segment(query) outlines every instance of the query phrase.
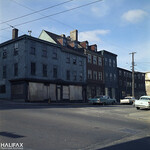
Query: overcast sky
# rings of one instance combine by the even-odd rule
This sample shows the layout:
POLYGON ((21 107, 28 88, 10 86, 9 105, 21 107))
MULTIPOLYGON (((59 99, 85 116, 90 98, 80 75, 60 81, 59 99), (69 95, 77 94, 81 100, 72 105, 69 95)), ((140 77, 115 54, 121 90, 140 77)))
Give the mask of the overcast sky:
POLYGON ((77 29, 79 33, 79 40, 82 41, 88 40, 90 44, 98 44, 98 50, 102 50, 104 49, 113 53, 117 54, 118 66, 119 67, 131 70, 131 55, 128 54, 136 51, 135 58, 135 64, 136 62, 135 70, 137 71, 146 72, 150 71, 150 0, 100 0, 102 1, 94 0, 29 0, 0 0, 0 43, 11 39, 12 27, 11 29, 10 25, 15 27, 19 29, 19 35, 28 34, 28 30, 32 30, 32 36, 38 37, 43 29, 57 34, 65 34, 69 36, 71 30, 77 29), (89 3, 93 3, 93 4, 75 9, 74 8, 84 5, 89 3), (43 10, 42 9, 46 10, 35 13, 35 11, 43 10), (61 13, 63 11, 67 12, 61 13), (42 19, 35 20, 39 18, 42 19))

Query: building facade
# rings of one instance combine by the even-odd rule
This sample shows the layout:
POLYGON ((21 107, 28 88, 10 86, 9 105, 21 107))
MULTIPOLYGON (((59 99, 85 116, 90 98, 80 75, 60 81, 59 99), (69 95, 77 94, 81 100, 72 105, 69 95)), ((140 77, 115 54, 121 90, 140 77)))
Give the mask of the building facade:
POLYGON ((122 99, 127 96, 132 96, 132 72, 122 68, 117 68, 118 72, 118 95, 119 99, 122 99))
POLYGON ((146 72, 145 77, 145 81, 146 91, 146 95, 150 96, 150 72, 146 72))
POLYGON ((98 52, 102 55, 104 59, 104 75, 105 91, 105 95, 110 96, 112 98, 117 98, 118 83, 117 76, 117 55, 109 52, 105 50, 101 50, 103 51, 98 52))
POLYGON ((4 43, 0 44, 0 64, 1 64, 0 68, 1 72, 0 77, 0 98, 13 99, 23 99, 27 101, 38 101, 51 99, 53 101, 85 101, 86 85, 86 57, 80 53, 71 49, 71 50, 53 43, 45 41, 40 39, 25 35, 17 37, 4 43))
MULTIPOLYGON (((127 96, 132 96, 132 72, 122 68, 118 68, 118 95, 119 99, 121 99, 127 96)), ((145 74, 140 72, 135 72, 134 79, 135 84, 134 87, 135 98, 138 99, 143 95, 145 95, 146 91, 145 93, 145 74)))
POLYGON ((103 58, 101 54, 97 52, 97 47, 96 43, 95 45, 90 45, 89 47, 88 41, 82 41, 84 42, 80 42, 80 44, 84 49, 84 53, 87 57, 87 66, 86 64, 87 68, 87 98, 91 98, 92 96, 92 98, 99 95, 104 95, 104 69, 103 58))

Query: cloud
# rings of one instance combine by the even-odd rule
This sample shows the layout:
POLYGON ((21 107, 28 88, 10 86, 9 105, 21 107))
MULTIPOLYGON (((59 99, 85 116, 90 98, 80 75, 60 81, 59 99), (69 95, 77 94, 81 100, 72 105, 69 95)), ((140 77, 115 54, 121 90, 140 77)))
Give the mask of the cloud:
POLYGON ((130 23, 134 23, 132 24, 140 22, 145 18, 146 15, 147 17, 147 13, 144 11, 140 9, 136 9, 134 10, 130 10, 126 12, 122 15, 122 19, 125 21, 129 22, 130 23))
POLYGON ((109 4, 105 4, 107 3, 102 1, 98 6, 93 6, 91 7, 91 11, 94 15, 95 16, 99 17, 103 17, 107 15, 108 14, 110 9, 108 5, 109 4))
POLYGON ((101 40, 99 36, 100 35, 105 35, 109 33, 111 31, 109 30, 92 30, 94 31, 90 31, 80 32, 79 35, 79 40, 82 41, 86 41, 86 40, 92 43, 97 44, 100 42, 101 42, 101 40))

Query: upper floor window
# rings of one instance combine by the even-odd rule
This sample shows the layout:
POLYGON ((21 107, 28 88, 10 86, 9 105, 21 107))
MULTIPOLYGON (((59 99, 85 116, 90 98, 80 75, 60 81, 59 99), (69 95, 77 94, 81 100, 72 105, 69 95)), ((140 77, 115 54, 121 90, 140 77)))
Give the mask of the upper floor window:
POLYGON ((107 66, 108 60, 109 59, 105 58, 105 66, 107 66))
POLYGON ((70 56, 68 54, 66 57, 66 63, 70 63, 70 56))
POLYGON ((73 80, 76 81, 77 79, 77 72, 75 70, 73 73, 73 80))
POLYGON ((88 70, 88 79, 92 79, 92 70, 88 70))
POLYGON ((116 81, 116 74, 114 74, 114 81, 116 81))
POLYGON ((97 56, 93 56, 93 64, 97 64, 97 56))
POLYGON ((82 81, 83 79, 83 74, 84 73, 80 72, 79 80, 82 81))
POLYGON ((112 80, 112 73, 110 73, 110 80, 112 80))
POLYGON ((7 58, 7 49, 8 48, 4 47, 3 52, 3 59, 6 58, 7 58))
POLYGON ((114 59, 113 61, 113 67, 117 66, 116 65, 116 61, 114 59))
POLYGON ((14 48, 14 54, 15 56, 18 55, 18 43, 15 43, 14 48))
POLYGON ((7 75, 7 70, 6 66, 3 66, 3 78, 5 79, 7 75))
POLYGON ((95 71, 93 71, 93 79, 96 80, 97 80, 97 72, 95 71))
POLYGON ((122 72, 123 71, 119 70, 119 76, 122 76, 122 72))
POLYGON ((14 66, 14 76, 18 76, 18 63, 15 63, 14 66))
POLYGON ((83 62, 81 58, 79 61, 79 65, 82 66, 83 64, 83 62))
POLYGON ((53 69, 53 78, 57 78, 57 74, 58 76, 57 71, 57 66, 54 66, 53 69))
POLYGON ((73 64, 76 64, 77 62, 77 58, 75 56, 73 59, 73 64))
POLYGON ((88 63, 92 63, 92 59, 91 54, 88 54, 88 63))
POLYGON ((36 75, 36 63, 32 62, 31 63, 31 75, 36 75))
POLYGON ((47 50, 45 49, 42 50, 42 55, 43 57, 47 57, 47 50))
POLYGON ((35 47, 31 47, 30 50, 30 54, 35 55, 36 54, 35 47))
POLYGON ((57 57, 57 49, 53 49, 52 57, 53 59, 57 59, 58 55, 57 57))
POLYGON ((102 80, 102 72, 98 72, 98 79, 101 80, 102 80))
POLYGON ((109 67, 113 66, 112 65, 112 61, 113 60, 109 59, 109 67))
POLYGON ((45 64, 43 64, 43 77, 47 77, 47 65, 45 64))
POLYGON ((101 66, 102 66, 102 58, 100 57, 98 57, 98 65, 101 66))
POLYGON ((66 72, 66 79, 69 80, 70 80, 70 71, 68 69, 66 72))

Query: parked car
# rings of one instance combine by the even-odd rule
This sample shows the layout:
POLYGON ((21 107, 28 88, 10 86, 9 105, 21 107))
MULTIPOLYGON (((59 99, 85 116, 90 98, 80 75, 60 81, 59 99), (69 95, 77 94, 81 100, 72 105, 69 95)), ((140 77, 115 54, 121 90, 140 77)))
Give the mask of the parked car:
POLYGON ((120 104, 133 104, 133 103, 135 100, 135 98, 131 96, 127 96, 129 97, 125 97, 125 98, 120 100, 120 104))
POLYGON ((97 96, 93 98, 89 98, 88 101, 90 104, 104 104, 102 105, 109 104, 113 104, 117 103, 116 99, 112 99, 108 96, 102 95, 101 96, 97 96))
POLYGON ((137 109, 143 108, 150 109, 150 96, 141 96, 139 100, 135 100, 134 105, 137 109))

